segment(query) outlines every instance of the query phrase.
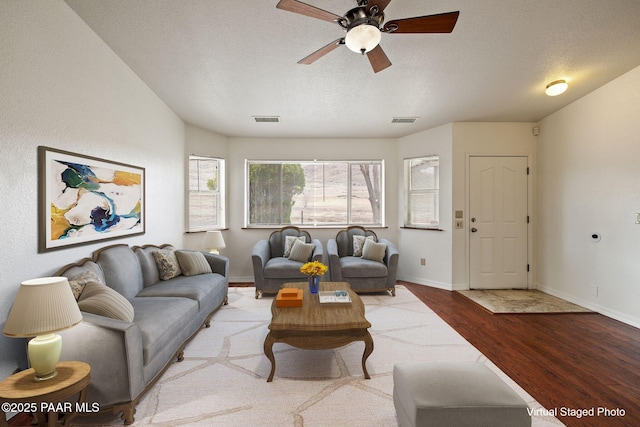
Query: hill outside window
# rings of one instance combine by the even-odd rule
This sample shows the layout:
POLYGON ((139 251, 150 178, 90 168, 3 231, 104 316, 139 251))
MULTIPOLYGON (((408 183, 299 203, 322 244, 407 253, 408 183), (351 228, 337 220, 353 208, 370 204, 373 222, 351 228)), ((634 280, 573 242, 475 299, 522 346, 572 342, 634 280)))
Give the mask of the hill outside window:
POLYGON ((246 211, 245 223, 247 227, 267 227, 289 225, 312 227, 356 225, 384 226, 384 164, 383 160, 365 161, 262 161, 246 160, 246 211))

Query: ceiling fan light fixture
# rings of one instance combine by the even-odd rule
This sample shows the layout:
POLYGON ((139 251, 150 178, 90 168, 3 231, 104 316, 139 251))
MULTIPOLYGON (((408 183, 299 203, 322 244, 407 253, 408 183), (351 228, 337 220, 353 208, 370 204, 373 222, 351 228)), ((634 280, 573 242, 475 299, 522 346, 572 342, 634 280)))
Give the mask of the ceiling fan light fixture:
POLYGON ((564 80, 557 80, 552 82, 547 85, 545 91, 546 95, 551 96, 555 96, 559 95, 563 93, 567 90, 568 86, 567 82, 564 80))
POLYGON ((381 32, 376 26, 368 24, 361 24, 350 29, 345 36, 345 44, 351 51, 364 54, 374 49, 380 43, 381 37, 381 32))

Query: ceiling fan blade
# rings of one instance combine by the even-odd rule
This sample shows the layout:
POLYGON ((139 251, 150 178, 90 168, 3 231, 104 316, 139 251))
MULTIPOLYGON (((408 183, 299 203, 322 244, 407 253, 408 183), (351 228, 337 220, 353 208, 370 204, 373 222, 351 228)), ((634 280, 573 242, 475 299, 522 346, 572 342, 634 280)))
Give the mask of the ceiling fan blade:
POLYGON ((318 50, 309 55, 298 62, 298 64, 303 64, 307 65, 311 64, 322 57, 329 53, 344 43, 344 39, 340 38, 332 42, 318 50))
POLYGON ((367 8, 368 12, 374 5, 378 7, 379 12, 383 12, 384 10, 388 5, 391 1, 392 0, 372 0, 368 2, 367 8))
POLYGON ((336 20, 342 18, 339 16, 334 14, 296 0, 280 0, 276 7, 280 9, 296 13, 323 20, 330 22, 336 22, 336 20))
POLYGON ((460 12, 459 11, 425 16, 388 21, 384 26, 384 30, 392 33, 451 33, 455 26, 460 12), (394 30, 395 26, 398 28, 394 30))
POLYGON ((383 70, 392 65, 392 64, 379 44, 377 47, 367 53, 367 56, 372 66, 375 73, 383 70))

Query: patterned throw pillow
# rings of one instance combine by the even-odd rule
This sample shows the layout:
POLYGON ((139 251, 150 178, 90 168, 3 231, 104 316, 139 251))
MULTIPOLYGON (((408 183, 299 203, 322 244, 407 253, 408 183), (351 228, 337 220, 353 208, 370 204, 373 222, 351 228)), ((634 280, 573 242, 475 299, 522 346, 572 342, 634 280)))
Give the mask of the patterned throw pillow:
POLYGON ((290 256, 291 250, 295 242, 299 240, 303 243, 306 243, 306 239, 305 236, 286 236, 285 239, 285 244, 283 257, 287 258, 290 256))
POLYGON ((363 247, 362 254, 362 258, 371 260, 383 263, 383 260, 386 253, 386 243, 377 243, 372 240, 366 240, 363 247))
POLYGON ((184 276, 190 276, 208 273, 213 273, 210 265, 202 252, 179 250, 175 252, 175 253, 182 272, 184 276))
POLYGON ((78 302, 78 306, 81 311, 124 321, 128 322, 132 322, 134 317, 134 309, 130 302, 123 296, 113 289, 103 284, 94 282, 90 282, 85 285, 84 290, 78 302))
POLYGON ((312 243, 304 243, 300 240, 296 240, 291 250, 290 254, 288 258, 291 260, 301 262, 307 262, 311 257, 316 246, 312 243))
POLYGON ((360 257, 362 256, 363 247, 365 243, 366 240, 370 240, 375 242, 375 240, 373 236, 369 236, 355 235, 353 237, 353 256, 360 257))
POLYGON ((76 301, 78 301, 87 283, 92 282, 101 283, 99 277, 92 271, 88 270, 69 279, 69 284, 76 301))
POLYGON ((182 274, 178 261, 176 257, 174 249, 161 249, 163 250, 153 251, 152 253, 155 259, 156 263, 159 273, 160 280, 168 280, 178 276, 182 274))

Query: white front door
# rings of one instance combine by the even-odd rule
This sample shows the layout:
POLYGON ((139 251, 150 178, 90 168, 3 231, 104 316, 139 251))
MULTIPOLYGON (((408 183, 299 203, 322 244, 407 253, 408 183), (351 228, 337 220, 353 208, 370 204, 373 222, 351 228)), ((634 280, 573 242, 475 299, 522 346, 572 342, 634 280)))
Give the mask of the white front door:
POLYGON ((528 287, 528 157, 496 157, 472 156, 469 162, 469 266, 470 270, 469 279, 470 289, 511 289, 528 287))

